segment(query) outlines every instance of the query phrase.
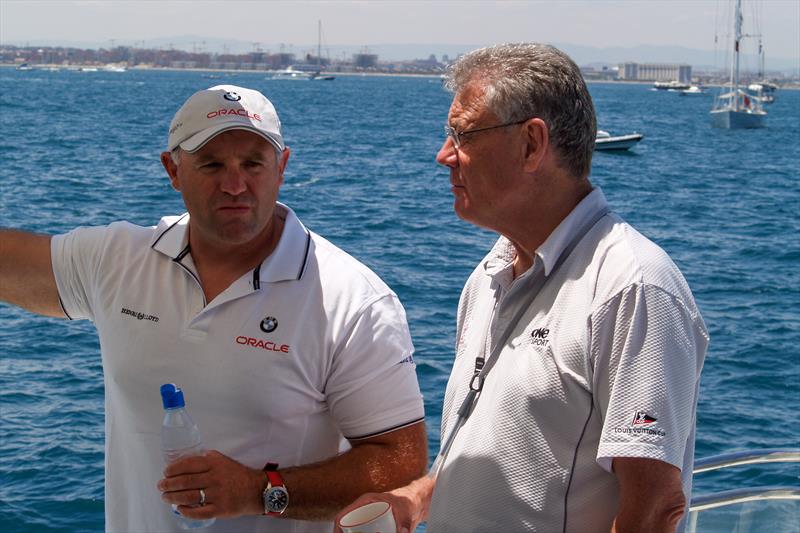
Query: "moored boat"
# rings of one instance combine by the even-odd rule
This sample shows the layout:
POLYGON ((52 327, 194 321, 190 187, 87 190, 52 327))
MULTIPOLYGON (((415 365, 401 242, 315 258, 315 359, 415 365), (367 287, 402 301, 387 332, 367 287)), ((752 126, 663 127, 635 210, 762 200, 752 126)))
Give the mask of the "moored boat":
POLYGON ((631 134, 617 136, 612 136, 607 132, 602 130, 598 130, 595 145, 595 151, 608 151, 627 150, 642 140, 645 135, 635 132, 631 134))
POLYGON ((742 0, 737 0, 734 14, 733 51, 729 83, 730 91, 716 97, 710 114, 713 127, 728 129, 737 129, 760 128, 764 126, 764 120, 767 114, 764 110, 761 101, 758 97, 748 95, 744 90, 740 89, 740 54, 741 42, 746 36, 743 31, 742 0))

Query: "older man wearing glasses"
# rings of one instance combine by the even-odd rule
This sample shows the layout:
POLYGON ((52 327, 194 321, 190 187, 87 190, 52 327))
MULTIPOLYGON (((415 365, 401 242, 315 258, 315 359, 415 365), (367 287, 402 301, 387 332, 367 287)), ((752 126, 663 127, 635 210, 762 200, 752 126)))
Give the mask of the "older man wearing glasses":
POLYGON ((342 512, 376 499, 391 503, 399 531, 408 531, 427 519, 429 531, 673 531, 680 527, 690 494, 698 384, 708 341, 707 331, 683 276, 664 251, 611 212, 602 191, 589 182, 596 126, 593 104, 578 67, 561 51, 538 43, 490 47, 467 54, 454 65, 447 85, 455 92, 437 161, 449 169, 456 214, 464 220, 499 233, 501 237, 467 280, 458 309, 456 356, 446 394, 442 420, 442 449, 428 476, 389 493, 365 495, 342 512))

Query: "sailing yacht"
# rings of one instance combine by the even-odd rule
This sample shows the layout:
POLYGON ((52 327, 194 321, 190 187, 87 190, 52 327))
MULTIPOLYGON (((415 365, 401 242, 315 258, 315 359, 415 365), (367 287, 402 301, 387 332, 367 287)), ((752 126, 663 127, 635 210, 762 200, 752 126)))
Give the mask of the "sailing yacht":
POLYGON ((757 128, 763 127, 766 115, 761 100, 757 97, 749 95, 745 90, 740 88, 740 45, 744 36, 743 31, 742 0, 736 0, 734 17, 733 52, 731 67, 730 81, 728 85, 729 91, 716 97, 711 113, 712 126, 719 128, 730 129, 757 128))
POLYGON ((321 20, 318 20, 318 36, 317 59, 317 68, 316 72, 312 73, 310 77, 311 80, 324 81, 330 81, 334 80, 334 76, 330 75, 322 75, 321 70, 321 20))

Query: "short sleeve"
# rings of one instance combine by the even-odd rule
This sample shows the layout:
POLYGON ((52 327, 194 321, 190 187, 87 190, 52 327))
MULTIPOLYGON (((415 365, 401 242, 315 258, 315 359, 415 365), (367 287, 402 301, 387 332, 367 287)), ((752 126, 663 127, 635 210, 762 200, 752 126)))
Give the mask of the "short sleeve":
POLYGON ((94 319, 92 304, 97 269, 108 229, 107 227, 83 227, 74 229, 68 233, 54 236, 51 240, 51 261, 61 303, 64 311, 70 319, 94 319))
POLYGON ((675 296, 654 285, 638 283, 626 288, 591 315, 591 353, 594 365, 595 402, 601 413, 603 427, 597 454, 597 463, 609 472, 614 457, 635 457, 657 459, 683 469, 685 449, 695 423, 698 384, 708 340, 704 325, 698 315, 692 312, 675 296))
POLYGON ((349 439, 359 439, 371 437, 418 422, 424 418, 423 400, 419 388, 413 356, 413 347, 407 325, 405 312, 395 295, 390 294, 379 298, 368 306, 360 313, 337 346, 333 364, 325 389, 328 406, 342 433, 349 439))

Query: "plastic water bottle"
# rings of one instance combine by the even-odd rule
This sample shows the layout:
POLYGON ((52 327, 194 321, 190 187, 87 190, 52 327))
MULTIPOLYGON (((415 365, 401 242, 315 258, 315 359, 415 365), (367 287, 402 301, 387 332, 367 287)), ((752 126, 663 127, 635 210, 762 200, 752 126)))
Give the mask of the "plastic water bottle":
MULTIPOLYGON (((198 428, 186 411, 183 391, 174 384, 170 383, 162 385, 160 390, 165 414, 161 430, 162 452, 166 465, 180 458, 203 454, 205 450, 198 428)), ((204 520, 194 520, 181 516, 177 509, 173 504, 172 509, 178 521, 178 525, 183 529, 194 529, 207 527, 215 523, 215 518, 204 520)))

